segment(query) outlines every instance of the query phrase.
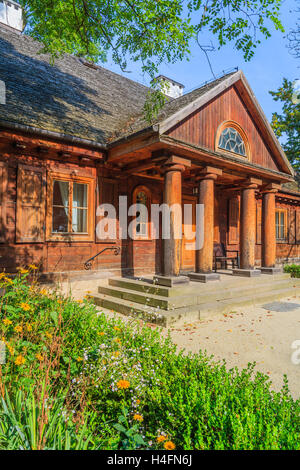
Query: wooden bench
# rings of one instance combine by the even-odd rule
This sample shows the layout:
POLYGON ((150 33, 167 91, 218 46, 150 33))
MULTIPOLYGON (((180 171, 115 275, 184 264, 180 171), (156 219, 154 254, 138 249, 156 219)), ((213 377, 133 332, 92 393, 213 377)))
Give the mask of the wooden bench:
POLYGON ((237 268, 239 268, 239 252, 238 250, 234 250, 226 249, 223 243, 214 243, 214 271, 217 272, 217 264, 220 263, 221 265, 221 269, 228 269, 228 265, 229 261, 231 263, 231 267, 232 269, 237 268), (233 255, 229 256, 228 257, 228 253, 233 253, 233 255))

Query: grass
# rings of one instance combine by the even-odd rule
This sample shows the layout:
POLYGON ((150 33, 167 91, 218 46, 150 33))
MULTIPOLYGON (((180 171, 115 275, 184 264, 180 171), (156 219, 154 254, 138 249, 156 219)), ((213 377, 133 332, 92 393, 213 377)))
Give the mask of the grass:
POLYGON ((159 329, 153 329, 136 321, 125 323, 116 319, 109 319, 102 313, 98 314, 88 298, 80 302, 41 289, 32 279, 34 266, 30 273, 23 269, 13 280, 2 274, 0 285, 6 291, 1 300, 0 337, 6 343, 7 361, 0 369, 0 449, 174 449, 300 449, 300 402, 292 399, 287 382, 280 392, 271 391, 268 377, 259 373, 255 375, 252 364, 242 371, 226 369, 225 363, 217 363, 203 353, 185 355, 178 351, 169 339, 162 339, 159 329))

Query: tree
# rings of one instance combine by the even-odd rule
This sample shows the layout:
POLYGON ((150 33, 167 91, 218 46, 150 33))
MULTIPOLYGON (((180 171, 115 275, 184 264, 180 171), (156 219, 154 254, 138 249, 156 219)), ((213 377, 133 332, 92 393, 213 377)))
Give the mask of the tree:
POLYGON ((280 138, 284 139, 282 145, 283 148, 289 160, 295 169, 299 171, 300 169, 300 81, 292 82, 285 78, 284 78, 282 86, 276 91, 270 91, 270 93, 273 97, 275 101, 280 101, 282 104, 282 114, 273 113, 272 120, 272 126, 276 135, 280 138))
POLYGON ((299 16, 298 15, 298 20, 294 29, 291 30, 288 35, 289 44, 289 48, 292 55, 299 59, 300 57, 300 8, 298 8, 297 12, 299 16))
POLYGON ((209 31, 215 34, 220 47, 229 42, 233 42, 235 47, 243 53, 245 60, 250 60, 262 38, 268 38, 271 34, 270 29, 274 28, 283 31, 279 16, 282 0, 126 0, 19 0, 25 10, 27 23, 26 32, 43 43, 45 52, 49 52, 55 57, 64 52, 80 55, 97 62, 105 62, 108 52, 112 52, 112 59, 125 71, 128 60, 141 62, 143 71, 149 73, 152 79, 157 73, 159 65, 164 62, 170 63, 189 58, 191 42, 196 39, 200 32, 209 31))

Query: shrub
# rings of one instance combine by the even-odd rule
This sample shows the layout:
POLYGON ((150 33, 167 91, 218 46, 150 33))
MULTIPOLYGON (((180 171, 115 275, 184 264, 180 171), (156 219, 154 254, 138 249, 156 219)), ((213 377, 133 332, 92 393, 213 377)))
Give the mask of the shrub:
MULTIPOLYGON (((280 392, 271 391, 268 377, 259 373, 254 375, 254 364, 242 371, 226 369, 225 363, 216 363, 204 353, 186 355, 182 352, 178 353, 169 338, 162 339, 160 331, 135 321, 123 322, 98 312, 88 299, 78 302, 44 290, 28 282, 28 273, 22 273, 12 280, 2 275, 2 285, 7 290, 1 301, 0 334, 7 346, 7 361, 0 371, 0 393, 4 399, 1 412, 8 424, 7 403, 13 403, 11 409, 16 411, 21 401, 30 403, 26 416, 19 412, 17 422, 23 426, 40 416, 40 409, 57 401, 67 419, 60 420, 56 407, 51 405, 43 434, 50 437, 37 440, 41 449, 66 446, 73 448, 79 446, 90 449, 123 449, 128 448, 177 449, 300 449, 299 400, 292 400, 286 383, 280 392), (55 433, 47 429, 53 420, 58 419, 59 439, 54 441, 55 433), (74 436, 75 430, 77 435, 84 436, 78 443, 74 436)), ((2 428, 2 447, 12 448, 11 431, 7 423, 2 428)), ((27 438, 29 447, 36 446, 36 442, 27 438)), ((26 447, 16 436, 16 446, 26 447)))
POLYGON ((296 278, 300 278, 300 265, 292 264, 290 265, 285 265, 284 268, 284 272, 292 274, 291 275, 291 277, 296 278))

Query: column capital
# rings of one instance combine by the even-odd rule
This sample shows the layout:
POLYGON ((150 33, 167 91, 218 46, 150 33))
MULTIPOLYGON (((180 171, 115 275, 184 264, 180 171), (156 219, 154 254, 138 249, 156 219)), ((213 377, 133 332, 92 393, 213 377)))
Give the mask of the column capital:
POLYGON ((252 177, 246 179, 242 182, 241 183, 241 189, 256 189, 260 186, 262 185, 262 180, 252 177))
POLYGON ((165 160, 163 164, 163 171, 165 172, 174 171, 178 171, 183 172, 187 168, 191 166, 191 161, 187 159, 173 155, 172 155, 165 160))
POLYGON ((222 175, 222 169, 210 166, 206 166, 206 167, 202 169, 200 173, 197 175, 196 176, 196 181, 197 181, 205 179, 211 179, 215 180, 220 176, 222 175))
POLYGON ((275 194, 281 189, 281 185, 279 184, 271 183, 262 187, 261 192, 264 193, 275 193, 275 194))

